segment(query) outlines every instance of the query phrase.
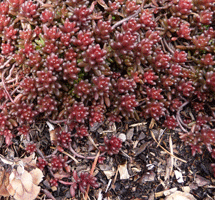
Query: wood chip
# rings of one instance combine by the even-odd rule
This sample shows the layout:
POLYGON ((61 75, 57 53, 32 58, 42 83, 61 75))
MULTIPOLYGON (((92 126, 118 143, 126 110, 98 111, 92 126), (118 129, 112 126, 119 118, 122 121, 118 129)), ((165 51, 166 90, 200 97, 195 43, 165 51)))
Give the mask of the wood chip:
POLYGON ((137 156, 142 153, 151 142, 147 142, 143 143, 140 147, 135 149, 134 152, 135 152, 135 156, 137 156))
POLYGON ((175 176, 178 183, 183 183, 184 182, 182 173, 180 171, 176 170, 174 170, 175 176))
POLYGON ((207 185, 211 184, 210 183, 210 180, 207 179, 199 175, 196 175, 194 181, 195 179, 196 184, 200 187, 207 185))
POLYGON ((165 200, 196 200, 192 194, 191 196, 191 194, 179 191, 177 191, 172 194, 166 197, 165 200))
POLYGON ((118 166, 118 170, 120 175, 120 179, 122 180, 125 179, 129 179, 130 176, 128 172, 127 165, 127 161, 124 165, 120 165, 118 166))
POLYGON ((133 134, 134 136, 134 128, 130 128, 127 132, 126 134, 127 140, 132 140, 133 134))
MULTIPOLYGON (((170 188, 172 189, 162 191, 160 192, 155 193, 155 198, 156 198, 160 197, 164 195, 167 196, 177 191, 177 188, 170 188)), ((164 187, 164 184, 162 180, 161 181, 161 182, 164 187)))
POLYGON ((183 192, 189 193, 191 190, 192 189, 188 186, 183 186, 185 187, 182 187, 183 192))
POLYGON ((152 171, 148 171, 150 172, 146 172, 142 177, 141 176, 140 183, 150 182, 153 182, 155 179, 155 173, 152 171))

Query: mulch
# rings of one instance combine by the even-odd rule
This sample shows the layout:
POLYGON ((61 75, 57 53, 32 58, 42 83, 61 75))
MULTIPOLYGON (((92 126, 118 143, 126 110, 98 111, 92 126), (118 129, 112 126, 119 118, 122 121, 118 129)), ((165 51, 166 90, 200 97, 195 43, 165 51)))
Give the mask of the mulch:
MULTIPOLYGON (((206 148, 203 151, 202 155, 197 154, 192 156, 190 147, 183 144, 179 138, 180 129, 173 131, 162 129, 152 120, 151 122, 143 122, 139 123, 130 121, 123 124, 103 124, 97 127, 91 133, 90 137, 94 139, 99 138, 100 134, 114 134, 123 140, 123 147, 119 154, 107 157, 103 164, 97 164, 93 174, 96 177, 100 187, 95 189, 90 187, 88 199, 109 200, 142 200, 165 199, 168 195, 178 191, 186 192, 192 194, 198 200, 209 199, 215 199, 215 180, 211 172, 210 165, 213 161, 206 148)), ((50 199, 43 191, 49 191, 56 200, 72 199, 84 199, 84 195, 79 192, 75 198, 71 198, 69 187, 59 183, 57 188, 50 186, 48 182, 50 175, 47 169, 44 181, 40 184, 43 190, 41 190, 40 199, 50 199)), ((51 154, 54 150, 50 148, 50 134, 46 125, 39 125, 44 128, 42 135, 37 130, 38 137, 41 137, 41 149, 47 155, 51 154)), ((83 170, 90 171, 94 160, 81 159, 77 158, 79 164, 70 163, 72 170, 83 171, 83 170)), ((88 143, 87 148, 85 143, 87 139, 81 139, 76 147, 76 151, 83 155, 88 155, 93 154, 92 149, 92 144, 88 143)))

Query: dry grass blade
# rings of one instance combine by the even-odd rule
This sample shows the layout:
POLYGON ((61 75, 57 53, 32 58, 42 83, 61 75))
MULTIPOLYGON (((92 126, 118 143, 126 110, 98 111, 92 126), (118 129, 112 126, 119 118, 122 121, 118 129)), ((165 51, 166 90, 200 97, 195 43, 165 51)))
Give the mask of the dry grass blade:
MULTIPOLYGON (((175 155, 173 153, 173 149, 172 138, 170 134, 169 140, 170 152, 172 155, 173 155, 175 155)), ((172 156, 171 157, 171 163, 170 174, 171 176, 173 168, 174 160, 173 156, 172 156)))
POLYGON ((72 160, 76 162, 77 165, 79 162, 76 158, 75 160, 75 157, 74 157, 68 153, 64 151, 62 153, 66 155, 72 159, 72 160))
POLYGON ((119 170, 118 172, 118 168, 117 167, 116 173, 113 180, 112 185, 114 185, 116 181, 118 174, 119 170))
POLYGON ((140 126, 144 126, 148 123, 146 122, 139 122, 141 123, 137 123, 129 125, 129 127, 135 127, 140 126))
MULTIPOLYGON (((167 163, 166 170, 166 174, 164 179, 166 180, 170 179, 169 178, 172 174, 173 170, 174 160, 173 156, 170 155, 170 158, 168 158, 167 163)), ((170 153, 173 155, 173 147, 171 134, 169 138, 170 153)))
POLYGON ((96 149, 98 149, 98 148, 93 139, 89 134, 88 138, 90 142, 91 142, 96 149))
POLYGON ((186 163, 188 162, 184 160, 180 158, 179 158, 176 156, 172 154, 159 144, 154 135, 152 131, 150 131, 153 138, 160 148, 161 148, 167 153, 176 159, 177 159, 185 163, 186 163))
MULTIPOLYGON (((74 158, 76 157, 74 157, 68 153, 64 151, 60 152, 66 155, 72 159, 74 162, 75 160, 76 165, 77 164, 80 162, 76 159, 74 158)), ((57 149, 55 147, 51 147, 51 149, 57 149)))

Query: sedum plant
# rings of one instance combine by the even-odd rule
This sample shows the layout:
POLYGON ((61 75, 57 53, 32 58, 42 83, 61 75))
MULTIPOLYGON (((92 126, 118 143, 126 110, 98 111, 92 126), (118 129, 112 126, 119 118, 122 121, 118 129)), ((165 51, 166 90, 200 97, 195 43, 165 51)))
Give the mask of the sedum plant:
MULTIPOLYGON (((215 6, 212 0, 205 1, 197 0, 163 0, 162 7, 154 5, 147 1, 145 5, 132 0, 103 2, 101 6, 99 1, 77 0, 40 1, 24 0, 3 0, 0 4, 0 70, 1 74, 0 91, 0 134, 4 139, 4 145, 10 146, 15 137, 24 138, 28 142, 25 151, 30 154, 34 152, 38 153, 38 167, 44 170, 51 170, 51 183, 56 186, 61 180, 64 175, 69 181, 71 177, 70 162, 62 153, 69 150, 81 158, 86 158, 74 152, 73 148, 80 147, 83 141, 87 148, 88 138, 92 137, 97 145, 104 155, 99 157, 100 161, 104 161, 106 156, 113 156, 119 153, 124 144, 115 134, 109 135, 101 134, 97 140, 91 132, 104 122, 119 123, 129 119, 135 121, 144 120, 148 122, 153 118, 159 125, 171 130, 181 129, 180 137, 183 142, 191 147, 193 156, 197 153, 203 153, 203 148, 210 152, 214 163, 215 140, 214 125, 215 115, 214 111, 215 73, 214 67, 215 61, 215 45, 214 14, 215 6), (57 132, 52 139, 52 144, 57 150, 47 158, 39 151, 40 141, 32 141, 31 129, 36 122, 45 122, 46 120, 55 125, 57 132), (188 115, 191 110, 192 116, 188 115)), ((97 180, 86 172, 79 175, 73 173, 74 181, 70 189, 73 197, 77 188, 84 193, 88 184, 97 189, 97 180)))

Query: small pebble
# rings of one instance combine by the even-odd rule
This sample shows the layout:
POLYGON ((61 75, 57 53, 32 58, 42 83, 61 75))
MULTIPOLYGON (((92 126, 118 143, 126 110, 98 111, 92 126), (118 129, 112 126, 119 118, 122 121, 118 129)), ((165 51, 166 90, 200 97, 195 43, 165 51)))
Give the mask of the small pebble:
POLYGON ((125 142, 126 140, 126 135, 124 133, 120 133, 118 137, 118 138, 122 140, 122 142, 125 142))

